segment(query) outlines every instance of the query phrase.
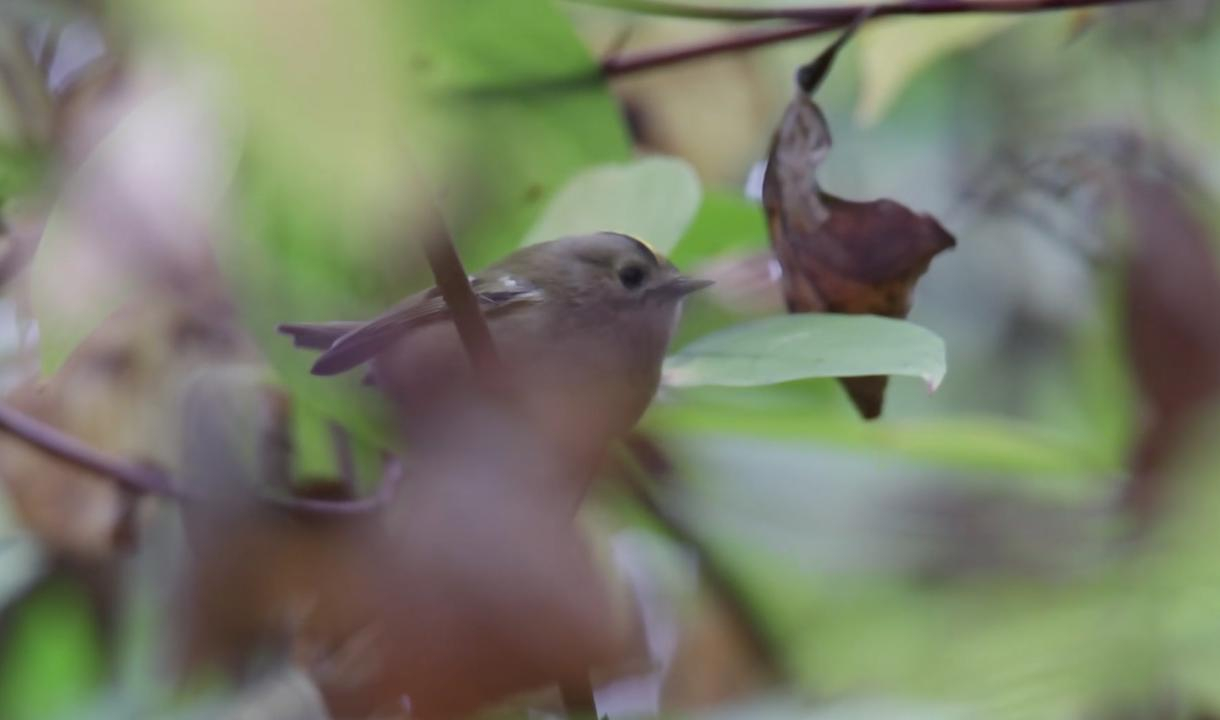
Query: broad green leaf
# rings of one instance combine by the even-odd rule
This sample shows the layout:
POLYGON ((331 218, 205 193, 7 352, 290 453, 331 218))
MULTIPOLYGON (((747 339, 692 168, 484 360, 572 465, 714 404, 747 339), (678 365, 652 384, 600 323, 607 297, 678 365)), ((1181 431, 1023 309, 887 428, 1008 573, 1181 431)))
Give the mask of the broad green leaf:
POLYGON ((412 1, 418 42, 410 51, 428 93, 427 124, 412 147, 426 167, 430 180, 443 183, 445 205, 467 266, 480 268, 515 250, 550 198, 577 173, 594 164, 629 161, 631 144, 617 103, 600 78, 597 62, 555 0, 468 0, 464 2, 412 1))
POLYGON ((873 316, 854 316, 827 314, 797 314, 771 317, 744 323, 704 337, 689 344, 667 360, 664 369, 664 383, 675 387, 704 385, 743 386, 774 384, 805 378, 881 375, 903 375, 921 378, 934 390, 939 385, 945 373, 945 352, 943 340, 931 332, 908 322, 873 316))
POLYGON ((981 16, 887 19, 866 25, 855 41, 860 56, 861 88, 856 111, 862 123, 871 124, 879 121, 910 81, 920 72, 945 56, 980 44, 1020 21, 1018 16, 981 16))
POLYGON ((620 232, 643 240, 664 255, 668 255, 691 223, 699 207, 701 191, 698 178, 693 168, 683 160, 667 157, 651 157, 624 164, 600 166, 580 173, 566 184, 546 208, 523 242, 527 245, 567 236, 605 231, 620 232))

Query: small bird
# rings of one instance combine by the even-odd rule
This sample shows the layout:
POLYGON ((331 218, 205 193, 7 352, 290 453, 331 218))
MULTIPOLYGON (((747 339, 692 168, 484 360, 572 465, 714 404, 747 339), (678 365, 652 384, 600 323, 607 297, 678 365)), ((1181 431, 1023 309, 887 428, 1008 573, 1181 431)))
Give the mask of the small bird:
MULTIPOLYGON (((685 296, 712 283, 682 275, 670 262, 642 242, 625 234, 605 232, 568 237, 521 248, 470 279, 509 379, 532 419, 554 438, 597 446, 631 429, 649 405, 659 385, 662 363, 685 296)), ((437 288, 430 288, 407 298, 370 321, 280 325, 279 330, 293 337, 296 346, 322 350, 311 371, 317 375, 335 375, 369 363, 373 382, 401 403, 410 427, 431 428, 447 409, 468 403, 475 397, 470 365, 445 302, 437 288)))

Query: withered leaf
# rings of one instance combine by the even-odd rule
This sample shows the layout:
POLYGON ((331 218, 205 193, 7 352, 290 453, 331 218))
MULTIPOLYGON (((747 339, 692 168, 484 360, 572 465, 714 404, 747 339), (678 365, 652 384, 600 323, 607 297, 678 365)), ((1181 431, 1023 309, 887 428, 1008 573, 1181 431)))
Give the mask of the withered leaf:
MULTIPOLYGON (((817 168, 829 153, 832 139, 824 115, 808 95, 798 73, 798 88, 773 137, 763 188, 763 198, 772 245, 783 272, 782 288, 789 311, 879 315, 902 319, 909 315, 911 292, 935 255, 955 245, 955 239, 931 216, 917 213, 891 200, 859 202, 842 199, 821 191, 816 178, 817 168)), ((840 378, 860 413, 870 419, 880 416, 887 376, 840 378)))

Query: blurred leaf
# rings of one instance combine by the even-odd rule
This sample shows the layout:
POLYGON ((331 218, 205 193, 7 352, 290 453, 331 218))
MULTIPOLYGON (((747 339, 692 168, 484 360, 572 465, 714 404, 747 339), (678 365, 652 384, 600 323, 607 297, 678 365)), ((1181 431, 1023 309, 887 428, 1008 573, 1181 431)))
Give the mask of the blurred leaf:
POLYGON ((705 192, 697 213, 681 240, 670 254, 670 258, 679 269, 690 270, 695 264, 731 250, 759 250, 767 247, 767 231, 763 211, 759 204, 737 195, 712 190, 705 192))
POLYGON ((135 99, 133 106, 69 178, 49 216, 31 268, 32 304, 39 331, 39 350, 43 373, 54 373, 88 334, 123 304, 178 273, 199 274, 201 257, 206 251, 203 234, 214 219, 230 181, 236 158, 227 146, 220 145, 213 126, 188 91, 174 89, 135 99))
POLYGON ((0 715, 8 720, 44 720, 57 717, 69 717, 68 713, 87 699, 97 690, 102 679, 103 663, 101 644, 91 605, 79 587, 61 578, 54 577, 5 611, 10 614, 0 668, 0 715))
POLYGON ((744 386, 772 384, 813 377, 850 377, 882 374, 906 375, 921 378, 934 390, 945 375, 944 343, 937 335, 911 323, 873 316, 848 317, 824 314, 771 317, 738 325, 692 342, 667 360, 664 372, 666 384, 677 387, 704 385, 744 386))
POLYGON ((1119 469, 1113 459, 1097 454, 1088 443, 1041 426, 1000 417, 980 416, 902 420, 871 424, 860 423, 858 418, 817 405, 759 406, 726 403, 715 404, 693 400, 660 405, 651 412, 649 420, 662 432, 722 435, 811 442, 822 446, 852 450, 863 454, 901 458, 924 466, 965 471, 1033 476, 1051 476, 1053 480, 1039 485, 1057 493, 1088 488, 1096 490, 1100 478, 1113 476, 1119 469), (1076 478, 1090 479, 1085 484, 1076 478))
POLYGON ((1022 20, 1019 16, 979 16, 887 19, 869 24, 861 31, 857 42, 860 54, 861 86, 856 112, 862 123, 872 124, 880 120, 910 81, 923 70, 945 56, 980 44, 1022 20))
POLYGON ((0 143, 0 205, 12 197, 28 190, 35 186, 41 178, 44 168, 44 158, 38 153, 15 146, 0 143))
POLYGON ((618 104, 608 91, 585 42, 575 32, 570 19, 553 0, 472 0, 436 3, 431 0, 413 0, 412 9, 418 43, 410 49, 410 60, 426 93, 428 126, 413 146, 430 177, 446 189, 443 201, 468 267, 481 268, 516 248, 547 202, 564 183, 591 164, 628 161, 630 145, 618 104))
POLYGON ((699 720, 966 720, 972 716, 964 710, 950 707, 890 699, 877 698, 843 699, 815 703, 795 697, 772 696, 752 700, 694 715, 699 720))
POLYGON ((668 157, 648 157, 628 164, 601 166, 582 172, 567 183, 550 203, 522 243, 527 245, 567 236, 607 231, 623 233, 644 241, 664 255, 668 255, 687 229, 699 208, 701 191, 698 178, 689 164, 680 159, 668 157))

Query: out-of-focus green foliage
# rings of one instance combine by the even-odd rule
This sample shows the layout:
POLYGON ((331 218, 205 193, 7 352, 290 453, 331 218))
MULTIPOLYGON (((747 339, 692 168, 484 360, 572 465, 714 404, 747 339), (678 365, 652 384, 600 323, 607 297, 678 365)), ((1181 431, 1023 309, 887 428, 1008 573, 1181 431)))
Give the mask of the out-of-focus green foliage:
POLYGON ((733 251, 748 250, 761 250, 767 247, 766 225, 761 205, 721 190, 705 192, 701 206, 682 240, 669 258, 680 268, 689 269, 700 261, 733 251))
POLYGON ((43 720, 49 718, 68 717, 99 688, 105 672, 97 627, 94 623, 92 608, 82 588, 69 581, 52 579, 24 597, 20 603, 7 608, 9 627, 4 655, 0 660, 0 715, 15 720, 43 720))
MULTIPOLYGON (((821 179, 847 198, 891 197, 937 215, 959 238, 959 247, 936 260, 917 290, 912 322, 823 316, 746 319, 755 312, 694 296, 660 397, 642 427, 672 451, 691 518, 744 590, 805 690, 831 701, 751 704, 710 715, 725 718, 1104 718, 1108 708, 1138 709, 1166 693, 1213 710, 1220 705, 1220 643, 1214 451, 1181 463, 1172 476, 1182 493, 1147 539, 1129 542, 1112 502, 1142 418, 1125 356, 1111 229, 1085 196, 1114 137, 1145 136, 1180 157, 1201 186, 1220 189, 1216 21, 1154 33, 1147 26, 1186 2, 1109 12, 1077 38, 1065 18, 911 18, 865 27, 819 94, 837 142, 821 179), (923 378, 892 383, 885 419, 864 424, 835 382, 824 377, 883 373, 923 378), (1057 155, 1046 149, 1065 140, 1077 152, 1057 155), (1098 127, 1130 133, 1098 139, 1098 127)), ((394 443, 385 409, 357 375, 319 380, 308 373, 311 357, 274 332, 280 322, 365 318, 432 281, 417 245, 445 222, 470 270, 531 241, 599 228, 640 234, 691 273, 768 248, 763 210, 740 189, 773 129, 721 137, 742 153, 733 176, 695 178, 684 158, 636 160, 612 89, 596 75, 595 43, 581 37, 559 3, 540 0, 127 0, 115 6, 135 45, 217 108, 207 157, 236 158, 216 247, 224 280, 274 377, 291 391, 295 471, 307 477, 334 474, 333 422, 348 428, 362 478, 374 478, 379 447, 394 443)), ((104 678, 96 620, 77 587, 53 582, 14 605, 0 669, 0 717, 54 717, 91 698, 104 678)), ((146 278, 123 263, 74 306, 40 301, 64 282, 65 255, 94 240, 67 205, 94 165, 155 140, 141 121, 155 99, 129 113, 68 180, 42 239, 31 279, 44 366, 53 370, 100 319, 143 290, 146 278)), ((791 71, 820 48, 822 40, 760 51, 720 79, 775 116, 791 94, 791 71)), ((142 672, 158 660, 144 656, 125 672, 123 710, 159 705, 167 692, 142 672)), ((24 150, 0 153, 0 195, 27 190, 45 177, 24 150)), ((715 138, 716 107, 678 81, 668 94, 715 138)), ((155 642, 146 617, 133 624, 144 655, 155 642)), ((0 134, 7 142, 20 119, 0 107, 0 134)))
MULTIPOLYGON (((972 717, 1024 718, 1079 717, 1102 707, 1140 706, 1169 688, 1184 689, 1191 701, 1207 706, 1216 701, 1219 624, 1207 609, 1217 602, 1216 569, 1209 550, 1214 539, 1217 468, 1213 447, 1185 466, 1177 480, 1192 488, 1178 501, 1164 528, 1148 544, 1129 549, 1104 543, 1118 528, 1099 522, 1103 516, 1081 513, 1066 526, 1051 525, 1027 538, 1028 562, 1043 564, 1033 576, 997 565, 986 538, 938 537, 945 523, 883 510, 909 503, 941 484, 935 481, 911 482, 881 463, 855 463, 796 447, 721 442, 713 446, 691 446, 700 483, 696 501, 705 528, 714 529, 717 544, 749 583, 761 613, 810 684, 833 696, 898 698, 956 709, 972 717), (940 578, 920 572, 945 553, 955 562, 983 561, 974 572, 940 578)), ((1042 517, 1011 515, 1014 531, 1042 517)))
POLYGON ((40 180, 44 171, 44 160, 38 153, 12 145, 0 143, 0 204, 11 197, 29 190, 40 180))
POLYGON ((689 164, 676 158, 652 157, 624 165, 603 166, 581 173, 563 186, 527 235, 524 244, 531 244, 566 236, 606 231, 621 232, 643 240, 666 256, 689 226, 700 205, 700 187, 698 178, 689 164))
MULTIPOLYGON (((320 419, 332 418, 347 425, 362 443, 390 444, 384 413, 354 375, 349 381, 320 380, 308 374, 311 358, 274 332, 278 322, 367 318, 428 282, 417 243, 437 230, 436 206, 442 207, 468 264, 474 269, 513 249, 552 192, 571 175, 593 163, 621 159, 627 152, 619 115, 604 87, 595 82, 568 88, 546 88, 547 79, 591 73, 593 61, 565 18, 549 2, 378 2, 356 5, 315 0, 285 4, 278 15, 266 4, 196 2, 142 7, 224 74, 224 85, 235 91, 235 117, 243 131, 243 164, 238 188, 246 222, 232 243, 220 249, 222 264, 236 290, 248 326, 298 402, 320 419), (270 26, 261 22, 269 16, 283 20, 270 26)), ((318 430, 299 437, 303 446, 326 434, 318 430)), ((305 457, 324 457, 322 448, 305 457)))

